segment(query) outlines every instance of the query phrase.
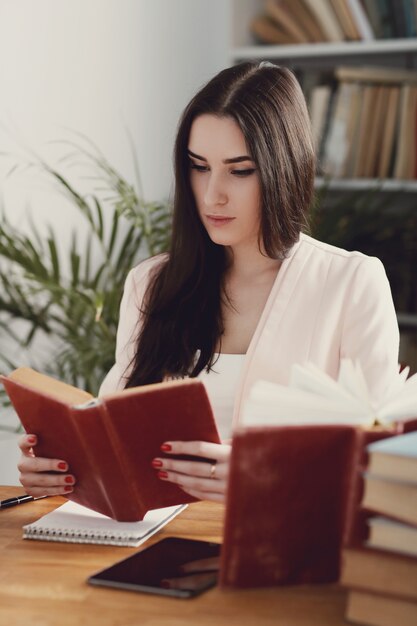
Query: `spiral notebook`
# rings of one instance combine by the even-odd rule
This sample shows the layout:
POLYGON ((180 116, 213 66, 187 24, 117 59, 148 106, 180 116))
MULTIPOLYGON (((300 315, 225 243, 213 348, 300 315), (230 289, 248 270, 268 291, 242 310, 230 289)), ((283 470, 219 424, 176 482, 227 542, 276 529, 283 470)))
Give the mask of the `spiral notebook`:
POLYGON ((33 523, 23 527, 23 538, 28 539, 75 543, 85 543, 137 547, 158 531, 185 509, 187 505, 172 506, 148 511, 142 521, 134 522, 119 522, 76 503, 69 501, 33 523))

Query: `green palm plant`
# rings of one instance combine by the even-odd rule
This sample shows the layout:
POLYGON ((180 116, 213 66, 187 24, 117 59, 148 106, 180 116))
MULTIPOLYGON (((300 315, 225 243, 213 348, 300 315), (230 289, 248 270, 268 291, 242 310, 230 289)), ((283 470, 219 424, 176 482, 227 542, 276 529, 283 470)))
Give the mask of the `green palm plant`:
POLYGON ((132 184, 125 180, 99 151, 75 147, 93 168, 108 195, 104 199, 95 192, 87 195, 80 194, 64 175, 41 160, 38 164, 50 179, 55 182, 80 213, 86 223, 88 231, 86 242, 81 246, 74 233, 68 253, 60 250, 58 237, 50 227, 47 237, 42 237, 34 226, 29 236, 24 234, 3 215, 0 221, 0 360, 6 368, 14 367, 1 348, 2 333, 24 348, 30 346, 38 334, 46 334, 54 347, 54 354, 46 362, 36 365, 38 369, 96 394, 101 381, 113 362, 120 301, 124 282, 129 269, 142 258, 164 252, 168 246, 170 230, 170 213, 167 203, 145 202, 132 184), (25 333, 13 331, 15 320, 24 321, 25 333), (63 266, 70 268, 64 273, 63 266))

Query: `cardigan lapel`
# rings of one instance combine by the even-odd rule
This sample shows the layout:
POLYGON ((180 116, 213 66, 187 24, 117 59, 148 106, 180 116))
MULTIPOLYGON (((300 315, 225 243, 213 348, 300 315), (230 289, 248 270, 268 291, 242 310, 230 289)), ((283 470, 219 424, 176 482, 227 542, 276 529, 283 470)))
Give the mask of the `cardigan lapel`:
POLYGON ((238 425, 241 415, 243 404, 251 386, 259 377, 259 365, 262 361, 263 346, 270 346, 271 342, 277 343, 277 336, 272 329, 277 328, 294 291, 297 287, 298 279, 308 258, 303 251, 302 242, 307 237, 301 233, 299 241, 293 247, 288 256, 283 262, 280 268, 249 346, 238 385, 235 402, 233 418, 233 430, 238 425))

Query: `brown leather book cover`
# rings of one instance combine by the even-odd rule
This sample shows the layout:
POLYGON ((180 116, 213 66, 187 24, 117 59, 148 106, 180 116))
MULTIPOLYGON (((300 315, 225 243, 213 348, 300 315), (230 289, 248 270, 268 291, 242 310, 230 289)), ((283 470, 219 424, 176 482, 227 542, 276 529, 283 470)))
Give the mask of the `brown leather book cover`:
POLYGON ((196 501, 176 485, 159 480, 151 464, 153 458, 163 456, 159 446, 165 441, 188 440, 220 441, 210 404, 203 383, 194 379, 176 380, 125 390, 96 400, 87 393, 26 368, 20 368, 9 376, 0 378, 26 431, 37 435, 38 443, 33 450, 37 456, 65 459, 77 481, 73 492, 67 498, 120 521, 134 521, 142 519, 148 510, 157 508, 196 501))
POLYGON ((238 431, 234 436, 226 510, 225 529, 220 578, 222 587, 261 587, 285 584, 330 582, 339 579, 341 552, 355 489, 356 470, 362 449, 363 431, 352 426, 338 425, 302 425, 293 426, 252 427, 238 431))

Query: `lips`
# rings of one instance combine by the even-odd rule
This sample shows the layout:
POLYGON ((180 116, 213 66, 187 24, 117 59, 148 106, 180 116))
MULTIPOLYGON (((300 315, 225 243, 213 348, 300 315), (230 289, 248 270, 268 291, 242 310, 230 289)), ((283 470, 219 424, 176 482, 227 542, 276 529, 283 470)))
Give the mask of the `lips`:
POLYGON ((233 217, 230 217, 218 215, 206 215, 206 218, 208 222, 212 225, 217 226, 223 226, 229 224, 237 218, 233 217))

